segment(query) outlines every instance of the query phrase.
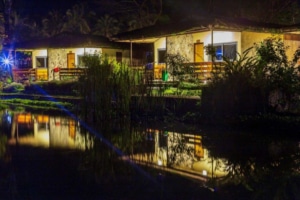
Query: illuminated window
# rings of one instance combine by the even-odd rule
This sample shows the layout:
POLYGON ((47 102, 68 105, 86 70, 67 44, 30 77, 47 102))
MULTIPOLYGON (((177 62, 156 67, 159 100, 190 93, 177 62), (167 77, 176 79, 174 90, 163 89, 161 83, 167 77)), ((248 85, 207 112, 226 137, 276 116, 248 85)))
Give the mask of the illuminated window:
POLYGON ((165 61, 166 49, 158 49, 158 63, 165 63, 165 61))
POLYGON ((37 58, 36 56, 36 67, 39 68, 47 68, 48 62, 47 61, 47 57, 38 56, 37 58))
MULTIPOLYGON (((216 58, 215 61, 223 61, 223 57, 225 57, 229 59, 230 60, 234 60, 236 59, 237 51, 237 43, 225 43, 221 44, 215 44, 213 45, 215 49, 216 54, 216 58)), ((209 58, 210 59, 211 59, 210 55, 209 58)))

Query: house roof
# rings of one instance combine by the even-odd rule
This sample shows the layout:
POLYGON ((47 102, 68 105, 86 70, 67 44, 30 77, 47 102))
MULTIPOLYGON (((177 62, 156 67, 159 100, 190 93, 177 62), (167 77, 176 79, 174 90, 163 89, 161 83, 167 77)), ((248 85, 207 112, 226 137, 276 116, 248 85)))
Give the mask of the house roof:
POLYGON ((156 39, 160 37, 197 32, 210 31, 212 26, 214 30, 229 30, 234 31, 251 30, 263 32, 274 30, 278 31, 282 31, 282 25, 257 22, 245 19, 229 18, 221 17, 223 18, 209 17, 195 17, 183 19, 179 21, 167 23, 158 23, 152 26, 147 27, 129 32, 122 33, 115 36, 115 41, 123 41, 127 42, 131 40, 135 41, 148 42, 152 42, 156 39))
POLYGON ((128 50, 128 44, 122 43, 118 43, 111 41, 107 38, 102 36, 91 35, 81 34, 77 34, 64 32, 64 33, 59 34, 50 38, 39 39, 22 42, 16 43, 12 45, 11 44, 12 48, 17 49, 30 49, 51 48, 79 48, 77 47, 93 48, 97 47, 102 48, 113 48, 122 49, 127 48, 128 50))

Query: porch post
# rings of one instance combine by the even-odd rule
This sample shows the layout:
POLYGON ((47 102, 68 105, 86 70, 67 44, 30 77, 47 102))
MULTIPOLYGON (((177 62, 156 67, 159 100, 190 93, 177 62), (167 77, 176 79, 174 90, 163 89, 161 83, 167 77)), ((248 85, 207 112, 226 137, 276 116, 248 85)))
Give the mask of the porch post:
POLYGON ((132 68, 132 40, 130 40, 130 65, 132 68))
MULTIPOLYGON (((213 25, 209 25, 209 27, 211 31, 211 46, 213 49, 213 42, 214 44, 213 39, 213 25)), ((211 57, 211 61, 213 65, 214 60, 214 56, 212 54, 211 57)))
POLYGON ((212 47, 211 51, 212 49, 211 53, 212 51, 211 58, 211 69, 213 69, 214 65, 214 56, 216 55, 213 55, 214 50, 213 49, 214 38, 213 35, 213 25, 211 24, 210 23, 209 27, 211 31, 211 49, 212 47))

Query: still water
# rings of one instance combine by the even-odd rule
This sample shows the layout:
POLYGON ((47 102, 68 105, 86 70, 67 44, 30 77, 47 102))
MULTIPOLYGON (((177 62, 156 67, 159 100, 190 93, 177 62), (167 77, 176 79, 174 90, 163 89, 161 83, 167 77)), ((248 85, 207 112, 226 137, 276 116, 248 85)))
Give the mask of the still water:
POLYGON ((240 133, 217 130, 203 130, 197 127, 191 131, 163 126, 161 128, 140 123, 134 124, 127 123, 115 125, 97 132, 69 116, 41 114, 37 113, 2 111, 1 134, 7 146, 1 153, 3 168, 8 171, 10 175, 3 178, 11 186, 0 184, 9 192, 4 192, 7 198, 14 199, 81 199, 86 196, 92 199, 151 199, 155 198, 164 199, 179 199, 183 197, 190 199, 207 198, 224 199, 238 197, 249 199, 260 197, 267 198, 284 197, 284 199, 297 199, 299 194, 299 173, 300 159, 299 144, 297 140, 254 135, 250 132, 240 133), (45 191, 30 187, 27 185, 39 186, 36 182, 49 185, 45 191), (226 185, 238 187, 229 193, 225 191, 226 185), (36 174, 44 176, 45 179, 36 178, 36 174), (11 181, 12 176, 18 180, 11 181), (173 177, 182 177, 182 179, 177 179, 173 177), (11 165, 14 170, 8 169, 11 165), (22 165, 27 166, 22 169, 22 165))

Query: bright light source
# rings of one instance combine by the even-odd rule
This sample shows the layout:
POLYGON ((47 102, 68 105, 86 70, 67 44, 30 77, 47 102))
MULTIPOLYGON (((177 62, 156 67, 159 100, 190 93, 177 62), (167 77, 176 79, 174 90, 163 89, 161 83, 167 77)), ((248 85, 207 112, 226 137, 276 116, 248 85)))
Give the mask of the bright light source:
POLYGON ((207 171, 205 170, 203 170, 202 175, 207 176, 207 171))
POLYGON ((3 56, 0 61, 1 61, 1 65, 7 67, 11 65, 12 65, 12 61, 9 57, 3 56))
POLYGON ((9 59, 4 59, 4 64, 8 65, 10 63, 9 59))
POLYGON ((160 160, 158 160, 158 165, 161 166, 162 166, 162 161, 160 160))

